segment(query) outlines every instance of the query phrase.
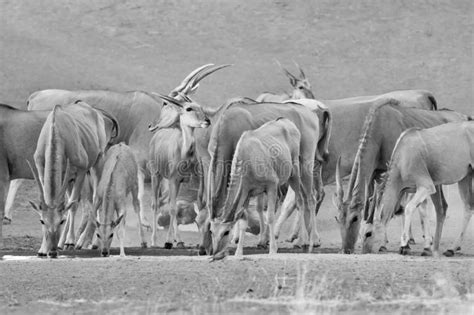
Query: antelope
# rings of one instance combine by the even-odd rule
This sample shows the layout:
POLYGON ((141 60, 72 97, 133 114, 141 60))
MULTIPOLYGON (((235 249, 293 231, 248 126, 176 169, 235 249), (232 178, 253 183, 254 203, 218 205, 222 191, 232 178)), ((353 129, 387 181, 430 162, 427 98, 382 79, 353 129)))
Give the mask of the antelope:
MULTIPOLYGON (((473 210, 473 191, 474 139, 474 122, 470 121, 448 123, 426 129, 412 128, 405 130, 399 137, 392 153, 389 166, 383 183, 381 200, 374 217, 375 224, 374 235, 374 243, 379 242, 380 236, 398 206, 401 194, 405 192, 411 192, 415 194, 405 208, 405 224, 401 239, 400 254, 405 255, 410 254, 408 226, 410 226, 412 213, 418 204, 431 197, 435 204, 440 202, 441 196, 436 186, 458 183, 459 192, 464 205, 464 222, 461 233, 454 243, 453 248, 446 252, 446 256, 452 256, 455 250, 459 250, 473 210)), ((447 207, 437 207, 436 212, 437 221, 432 253, 437 256, 447 207)))
MULTIPOLYGON (((34 163, 33 157, 41 130, 47 118, 51 111, 36 111, 32 112, 17 109, 7 105, 0 105, 0 167, 2 176, 0 176, 0 217, 5 218, 4 222, 11 222, 12 215, 11 210, 15 194, 22 181, 26 179, 35 179, 27 163, 34 163)), ((109 138, 113 138, 113 135, 108 133, 117 127, 116 122, 111 116, 101 113, 107 126, 106 131, 109 138)), ((0 247, 2 247, 2 227, 0 223, 0 247)))
POLYGON ((98 166, 102 157, 108 141, 103 118, 101 114, 85 103, 81 102, 66 106, 57 105, 48 116, 41 130, 34 155, 35 168, 29 163, 38 186, 40 194, 40 203, 29 202, 39 215, 43 230, 43 241, 38 256, 44 256, 57 257, 57 247, 62 247, 64 239, 59 239, 60 226, 65 222, 66 211, 70 210, 70 219, 66 243, 74 243, 74 215, 85 175, 90 170, 94 179, 94 187, 96 187, 98 166), (73 180, 72 191, 67 201, 65 195, 73 180))
POLYGON ((224 65, 210 68, 207 72, 175 88, 168 96, 155 94, 166 102, 165 108, 170 114, 166 116, 154 126, 150 126, 150 131, 155 133, 150 143, 148 168, 151 174, 153 195, 152 204, 153 213, 152 246, 156 246, 157 236, 156 232, 157 228, 158 202, 162 178, 168 178, 170 207, 170 223, 164 248, 171 249, 173 245, 173 235, 177 242, 177 248, 184 247, 178 228, 177 219, 177 197, 181 182, 189 177, 196 169, 198 161, 195 152, 195 140, 193 134, 195 128, 207 128, 210 124, 210 120, 200 105, 190 99, 188 95, 196 90, 201 79, 210 74, 229 65, 224 65))
MULTIPOLYGON (((144 187, 145 179, 150 176, 147 169, 148 147, 153 134, 148 131, 148 125, 155 125, 160 120, 162 108, 162 100, 150 93, 142 91, 119 92, 104 90, 80 90, 74 91, 53 89, 37 91, 30 95, 27 101, 27 108, 30 110, 50 110, 57 104, 65 106, 73 103, 78 100, 86 102, 95 108, 105 111, 113 115, 117 120, 120 127, 120 132, 117 137, 113 140, 112 144, 116 144, 122 142, 130 146, 135 155, 138 165, 138 196, 140 204, 142 219, 143 224, 147 227, 152 227, 145 215, 144 192, 144 187)), ((209 68, 213 66, 212 64, 207 64, 197 68, 187 75, 182 82, 173 92, 176 96, 192 81, 199 81, 199 77, 204 77, 209 68)), ((83 244, 76 244, 79 249, 83 244)))
POLYGON ((208 197, 207 199, 211 223, 221 217, 224 209, 224 202, 227 195, 227 184, 230 180, 229 167, 235 152, 236 145, 243 132, 255 129, 267 122, 280 117, 288 118, 297 126, 301 134, 301 153, 300 157, 305 166, 301 171, 302 189, 305 201, 303 210, 305 214, 305 227, 303 236, 305 244, 309 244, 308 249, 312 248, 314 217, 314 211, 308 211, 314 208, 319 188, 319 178, 313 183, 313 175, 320 174, 318 171, 314 172, 313 165, 318 168, 327 152, 321 152, 320 148, 326 148, 324 144, 328 139, 326 132, 319 130, 319 122, 317 114, 302 105, 293 103, 286 104, 278 103, 236 103, 231 105, 223 112, 213 128, 208 148, 211 158, 209 170, 207 189, 208 197), (308 231, 312 234, 309 243, 307 236, 308 231))
MULTIPOLYGON (((456 112, 447 110, 431 111, 422 109, 401 107, 397 105, 385 104, 371 108, 367 116, 352 169, 347 195, 344 195, 341 178, 336 178, 337 189, 334 198, 334 202, 338 210, 338 222, 340 226, 342 243, 342 249, 344 253, 352 253, 358 238, 365 200, 367 195, 365 191, 365 183, 372 183, 377 174, 386 170, 393 149, 398 138, 403 131, 412 127, 428 128, 449 122, 468 120, 467 116, 456 112)), ((425 247, 423 255, 431 255, 431 235, 425 235, 425 247)), ((441 207, 441 203, 435 203, 434 207, 441 207)), ((426 209, 420 211, 425 214, 426 209)))
MULTIPOLYGON (((329 154, 323 164, 322 173, 322 180, 324 185, 330 184, 335 182, 335 172, 337 159, 341 155, 340 173, 341 177, 345 177, 351 173, 352 167, 358 150, 360 137, 363 132, 367 115, 374 106, 381 106, 384 104, 397 104, 401 107, 412 107, 423 108, 429 110, 437 110, 437 104, 433 95, 429 92, 421 90, 406 90, 402 91, 395 91, 377 96, 365 96, 334 100, 326 100, 321 102, 329 108, 331 113, 333 126, 328 150, 329 154)), ((295 206, 294 197, 290 191, 287 195, 282 206, 282 210, 276 224, 275 231, 279 233, 281 226, 294 210, 295 206)), ((291 242, 298 238, 298 233, 300 230, 298 222, 300 218, 296 218, 290 237, 287 241, 291 242)), ((322 197, 317 206, 317 213, 324 196, 324 191, 322 191, 322 197)), ((291 102, 299 102, 306 106, 304 100, 295 100, 291 102)))
POLYGON ((133 208, 138 218, 138 230, 142 248, 146 248, 147 245, 145 241, 143 228, 141 220, 139 203, 138 198, 138 179, 137 175, 138 169, 134 154, 130 148, 122 142, 111 147, 105 155, 100 178, 95 195, 94 206, 94 213, 98 213, 96 222, 97 236, 100 251, 103 257, 108 257, 113 237, 115 228, 120 225, 120 230, 118 234, 120 243, 120 256, 124 258, 125 254, 124 250, 126 206, 127 197, 131 196, 133 208))
POLYGON ((309 81, 306 77, 301 67, 295 62, 295 64, 299 71, 299 77, 297 77, 292 74, 287 70, 281 66, 281 65, 277 60, 277 63, 286 76, 289 78, 291 86, 293 87, 293 91, 290 93, 279 94, 275 94, 268 92, 259 95, 256 99, 257 102, 282 102, 291 99, 313 99, 315 98, 311 90, 311 86, 309 81))
MULTIPOLYGON (((298 203, 301 207, 303 199, 300 193, 300 169, 305 167, 300 160, 300 149, 301 135, 299 130, 291 120, 283 118, 279 118, 273 121, 269 121, 255 130, 244 132, 237 143, 232 162, 231 175, 227 197, 222 215, 211 223, 211 227, 213 247, 213 259, 221 259, 225 257, 225 251, 227 247, 230 233, 237 220, 244 216, 243 209, 248 207, 249 198, 265 193, 267 197, 267 223, 269 227, 270 235, 269 255, 277 254, 277 245, 274 235, 273 226, 279 187, 284 184, 289 183, 298 197, 298 203)), ((243 256, 244 230, 241 229, 236 255, 243 256)))

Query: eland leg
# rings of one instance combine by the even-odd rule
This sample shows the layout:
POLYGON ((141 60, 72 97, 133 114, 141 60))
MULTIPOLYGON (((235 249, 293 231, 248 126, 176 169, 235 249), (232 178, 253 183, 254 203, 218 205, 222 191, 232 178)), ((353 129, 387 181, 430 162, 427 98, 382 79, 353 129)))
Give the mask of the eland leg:
POLYGON ((274 228, 275 214, 277 198, 278 198, 277 193, 277 188, 276 186, 274 187, 268 187, 267 190, 267 224, 269 228, 270 233, 269 234, 270 236, 269 255, 273 255, 277 253, 278 247, 275 236, 274 232, 274 228))
POLYGON ((257 247, 266 249, 267 247, 267 231, 268 222, 265 222, 264 213, 263 215, 264 209, 263 194, 257 197, 257 205, 256 209, 259 217, 259 228, 260 226, 259 240, 257 246, 257 247))
POLYGON ((409 235, 409 231, 411 224, 413 214, 414 210, 430 196, 430 193, 428 189, 422 186, 423 187, 418 187, 416 192, 412 198, 407 204, 405 208, 405 216, 404 221, 403 232, 401 237, 401 241, 400 254, 405 255, 410 253, 409 241, 410 239, 409 235))
POLYGON ((461 199, 463 203, 464 209, 464 213, 462 227, 460 235, 456 239, 453 244, 451 248, 444 252, 444 255, 449 257, 453 256, 455 252, 460 251, 471 217, 474 211, 474 205, 473 182, 473 178, 472 173, 463 179, 458 183, 458 187, 461 199))
MULTIPOLYGON (((281 208, 280 214, 278 217, 274 227, 276 240, 277 239, 278 239, 283 222, 285 222, 294 211, 296 207, 295 194, 293 190, 294 189, 288 188, 288 190, 282 205, 281 208)), ((296 235, 293 239, 293 233, 290 238, 289 242, 292 242, 297 237, 296 235)))
POLYGON ((151 225, 145 214, 144 200, 145 184, 145 176, 144 171, 140 168, 139 167, 137 176, 138 178, 138 198, 140 207, 140 211, 141 221, 143 225, 147 230, 151 229, 151 225))
POLYGON ((141 215, 140 210, 141 212, 140 204, 137 193, 137 190, 133 189, 135 190, 132 190, 132 202, 134 210, 137 216, 138 224, 138 229, 140 240, 141 240, 141 244, 140 244, 142 248, 146 248, 147 244, 145 240, 144 227, 141 220, 141 215))
POLYGON ((10 184, 6 200, 5 207, 5 213, 3 217, 3 224, 11 224, 13 211, 12 210, 14 202, 15 196, 19 188, 24 181, 23 179, 17 179, 10 181, 10 184))
POLYGON ((423 248, 422 256, 431 256, 432 254, 431 247, 433 242, 431 229, 430 224, 428 219, 429 217, 428 212, 430 208, 430 205, 427 198, 423 203, 421 203, 418 207, 423 234, 424 242, 424 250, 423 248))
POLYGON ((119 229, 117 235, 119 241, 120 253, 120 257, 125 257, 126 255, 124 249, 124 245, 126 229, 126 210, 122 209, 123 205, 120 205, 118 209, 117 216, 118 218, 122 213, 123 215, 122 219, 119 225, 119 229))
MULTIPOLYGON (((9 186, 9 179, 7 178, 7 174, 6 172, 2 172, 1 174, 0 172, 0 217, 2 218, 4 217, 5 205, 5 200, 8 192, 9 186)), ((3 231, 3 224, 0 224, 0 249, 4 248, 3 231)))
POLYGON ((170 208, 170 225, 168 230, 167 237, 165 245, 165 248, 171 249, 173 245, 173 240, 177 240, 177 248, 184 248, 184 244, 181 239, 178 228, 177 215, 177 197, 179 190, 179 181, 176 179, 169 179, 170 208))
MULTIPOLYGON (((158 175, 149 165, 149 167, 151 174, 152 197, 152 202, 153 220, 152 225, 151 246, 153 247, 157 246, 157 223, 158 219, 159 203, 160 187, 162 179, 160 175, 158 175)), ((139 208, 143 209, 142 207, 139 208)))
POLYGON ((71 196, 68 202, 74 202, 69 211, 70 215, 70 219, 66 241, 65 246, 68 248, 74 248, 75 240, 75 230, 74 228, 75 216, 78 207, 78 203, 80 196, 86 173, 85 172, 82 174, 78 174, 72 190, 71 196))
POLYGON ((446 216, 447 209, 447 205, 441 186, 437 186, 435 194, 431 195, 432 199, 436 212, 436 228, 433 243, 432 250, 434 256, 439 256, 439 246, 443 227, 446 216))
POLYGON ((244 240, 245 234, 247 227, 248 224, 246 219, 244 217, 240 219, 239 220, 237 223, 239 234, 239 241, 237 244, 237 248, 235 254, 235 256, 239 257, 243 257, 244 240))

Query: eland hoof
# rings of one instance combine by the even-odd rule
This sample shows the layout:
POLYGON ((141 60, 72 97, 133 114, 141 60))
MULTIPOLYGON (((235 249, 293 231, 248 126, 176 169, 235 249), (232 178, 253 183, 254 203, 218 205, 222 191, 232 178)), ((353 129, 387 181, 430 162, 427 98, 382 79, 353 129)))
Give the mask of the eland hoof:
POLYGON ((37 257, 47 257, 47 254, 45 253, 38 252, 37 255, 37 257))
POLYGON ((453 257, 455 253, 454 254, 454 250, 449 249, 447 250, 443 253, 444 256, 449 257, 453 257))
POLYGON ((12 219, 7 217, 3 217, 3 225, 10 225, 12 223, 12 219))
POLYGON ((408 244, 405 246, 401 246, 399 250, 399 254, 404 255, 409 255, 410 253, 410 248, 408 244))
POLYGON ((385 246, 381 246, 379 249, 379 252, 387 252, 387 248, 385 246))
POLYGON ((176 248, 180 249, 184 249, 185 247, 184 242, 177 242, 176 248))
POLYGON ((415 238, 410 238, 408 242, 409 245, 415 245, 416 243, 414 239, 415 238))
POLYGON ((82 249, 82 245, 76 245, 74 249, 77 250, 81 250, 82 249))
POLYGON ((198 251, 199 256, 203 256, 207 255, 206 249, 204 247, 200 246, 199 249, 199 253, 198 251))
POLYGON ((65 250, 73 250, 75 248, 75 244, 71 243, 67 243, 69 244, 65 244, 65 250))
POLYGON ((421 252, 421 256, 432 256, 432 252, 430 248, 424 248, 422 254, 421 252))
POLYGON ((147 248, 147 242, 142 242, 141 244, 141 248, 147 248))
POLYGON ((174 244, 170 242, 166 242, 164 245, 164 248, 167 249, 172 249, 173 245, 174 244))
POLYGON ((57 252, 50 252, 49 254, 48 252, 48 257, 51 258, 57 258, 58 255, 57 252))

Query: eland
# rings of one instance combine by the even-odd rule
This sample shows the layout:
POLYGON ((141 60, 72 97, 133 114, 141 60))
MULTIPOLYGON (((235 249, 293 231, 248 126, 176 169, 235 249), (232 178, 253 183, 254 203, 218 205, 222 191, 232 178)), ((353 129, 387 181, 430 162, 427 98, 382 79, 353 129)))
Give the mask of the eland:
POLYGON ((125 256, 124 246, 125 232, 125 225, 127 197, 131 196, 133 208, 138 218, 138 230, 142 249, 147 247, 144 236, 143 225, 142 227, 138 195, 138 179, 137 175, 138 169, 134 154, 128 146, 122 143, 110 147, 106 153, 104 159, 100 177, 95 195, 93 213, 97 215, 96 225, 97 231, 97 238, 101 254, 105 257, 109 255, 110 247, 114 234, 115 228, 120 225, 120 229, 118 234, 120 243, 120 256, 125 256))
MULTIPOLYGON (((331 131, 331 138, 328 145, 328 155, 323 164, 322 171, 322 180, 324 185, 334 183, 336 178, 335 174, 337 161, 339 156, 341 157, 340 172, 341 177, 345 177, 350 174, 359 145, 359 139, 363 131, 365 119, 367 115, 373 106, 380 106, 384 104, 397 104, 401 107, 413 107, 433 110, 437 110, 437 103, 434 97, 430 92, 422 90, 403 90, 401 91, 395 91, 377 96, 364 96, 333 100, 325 100, 320 102, 315 100, 293 100, 290 102, 297 102, 306 106, 313 107, 319 103, 326 105, 329 109, 331 116, 333 127, 331 131)), ((282 225, 295 209, 295 203, 294 196, 290 189, 283 203, 281 212, 275 225, 275 233, 278 235, 282 225)), ((296 218, 292 228, 292 232, 288 241, 291 242, 298 238, 298 234, 300 230, 300 218, 296 218)), ((324 197, 324 190, 321 189, 321 197, 316 209, 317 214, 324 197)))
MULTIPOLYGON (((410 226, 412 213, 417 206, 430 196, 435 204, 442 198, 436 186, 458 183, 460 195, 464 205, 464 221, 461 233, 454 243, 452 248, 445 253, 448 257, 453 255, 455 250, 459 250, 469 221, 473 210, 473 176, 474 154, 474 121, 452 122, 426 129, 412 128, 405 130, 398 139, 392 154, 386 175, 383 182, 382 193, 380 204, 374 217, 375 226, 374 231, 374 242, 377 243, 388 222, 399 205, 401 194, 405 192, 415 193, 413 197, 405 208, 405 220, 404 229, 401 239, 400 254, 406 255, 410 252, 408 227, 410 226)), ((433 253, 437 256, 447 207, 437 207, 436 212, 436 229, 433 246, 433 253)))
POLYGON ((237 143, 243 132, 255 129, 267 122, 280 117, 288 118, 296 125, 301 134, 301 153, 300 158, 305 166, 301 171, 302 191, 304 202, 304 219, 305 225, 303 242, 308 242, 307 232, 311 233, 309 247, 312 247, 314 219, 314 211, 308 209, 314 209, 319 189, 317 180, 315 185, 313 181, 313 176, 319 173, 318 168, 327 152, 321 152, 320 148, 326 147, 327 133, 319 130, 319 123, 317 114, 304 106, 292 103, 287 104, 277 103, 235 103, 228 107, 221 115, 218 121, 213 127, 208 149, 211 155, 211 161, 209 169, 207 191, 211 223, 222 216, 224 205, 226 199, 230 177, 230 167, 237 143))
MULTIPOLYGON (((54 89, 56 90, 43 90, 35 92, 28 97, 27 106, 29 110, 50 110, 57 104, 65 106, 79 100, 85 101, 93 107, 107 112, 114 116, 120 125, 120 133, 114 140, 112 144, 116 144, 122 142, 130 146, 135 155, 138 165, 138 196, 140 204, 143 225, 150 227, 151 225, 145 215, 143 197, 144 199, 144 183, 149 174, 147 169, 148 153, 148 146, 153 135, 148 128, 150 125, 155 126, 160 119, 162 113, 162 100, 150 93, 142 91, 119 92, 102 90, 83 90, 71 91, 54 89)), ((187 89, 189 94, 190 83, 193 82, 193 88, 197 88, 199 81, 213 71, 213 64, 206 64, 195 69, 184 78, 180 85, 173 90, 171 96, 173 97, 183 93, 187 89)), ((169 119, 174 119, 172 113, 169 119)))
POLYGON ((87 172, 90 171, 94 179, 94 188, 97 184, 98 167, 103 156, 108 140, 103 116, 84 102, 78 102, 68 106, 56 105, 53 110, 48 116, 41 130, 34 155, 36 170, 30 165, 40 192, 40 204, 31 202, 32 207, 39 213, 43 231, 43 242, 37 255, 56 257, 58 246, 73 244, 75 240, 74 231, 74 217, 81 189, 87 172), (70 210, 69 216, 70 218, 68 231, 59 238, 60 227, 65 222, 66 210, 70 210), (70 187, 70 182, 73 182, 71 192, 67 200, 66 193, 70 187))
MULTIPOLYGON (((279 118, 273 121, 267 122, 257 129, 244 132, 237 143, 232 163, 229 187, 223 212, 220 218, 213 221, 211 225, 213 248, 213 259, 221 259, 225 257, 225 251, 227 247, 230 233, 237 220, 244 216, 243 209, 247 208, 250 198, 265 193, 267 197, 267 223, 269 227, 270 242, 269 255, 277 254, 277 246, 273 229, 279 187, 284 184, 289 183, 296 195, 298 204, 302 207, 303 199, 300 194, 301 185, 300 178, 300 169, 305 167, 300 158, 300 150, 301 134, 295 124, 286 118, 279 118)), ((241 229, 236 255, 243 256, 244 229, 241 229)))
MULTIPOLYGON (((367 196, 365 189, 367 182, 370 186, 376 175, 385 171, 397 139, 404 130, 414 127, 427 128, 450 122, 464 121, 469 118, 465 115, 449 110, 430 111, 424 109, 401 107, 397 105, 384 104, 372 107, 365 119, 363 131, 360 138, 359 144, 352 168, 346 195, 344 195, 341 176, 336 176, 336 192, 334 198, 334 202, 338 210, 338 215, 337 219, 340 226, 342 242, 342 249, 344 253, 352 253, 358 238, 363 211, 367 196)), ((430 255, 431 238, 426 234, 424 255, 430 255)), ((436 202, 435 207, 443 207, 442 203, 436 202)), ((439 186, 440 196, 443 195, 439 186)), ((342 171, 335 171, 340 175, 342 171)))
POLYGON ((280 103, 290 99, 313 99, 315 98, 312 92, 310 83, 301 67, 295 62, 295 64, 299 71, 300 72, 298 77, 292 74, 287 70, 277 61, 278 65, 287 77, 289 78, 291 86, 293 87, 293 91, 290 93, 279 94, 275 94, 268 92, 261 94, 256 98, 256 102, 276 102, 280 103))

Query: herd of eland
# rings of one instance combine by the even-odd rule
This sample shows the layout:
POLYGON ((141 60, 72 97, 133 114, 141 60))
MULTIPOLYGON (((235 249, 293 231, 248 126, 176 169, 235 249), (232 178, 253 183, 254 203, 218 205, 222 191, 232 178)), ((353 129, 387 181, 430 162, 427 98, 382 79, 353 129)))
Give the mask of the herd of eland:
MULTIPOLYGON (((191 99, 202 79, 231 65, 206 64, 194 70, 167 95, 144 91, 118 92, 98 90, 44 90, 33 93, 27 100, 27 110, 20 110, 7 105, 0 105, 0 214, 4 224, 11 224, 13 200, 22 180, 36 180, 40 200, 29 202, 39 215, 43 233, 39 256, 57 257, 58 249, 73 248, 80 249, 88 245, 99 248, 102 256, 108 256, 114 233, 120 240, 120 255, 124 256, 125 223, 129 201, 138 217, 138 232, 142 247, 147 247, 144 228, 152 228, 151 246, 158 246, 158 224, 168 217, 164 248, 184 247, 178 227, 180 223, 196 223, 200 232, 199 253, 215 260, 225 258, 231 241, 237 243, 236 255, 242 256, 245 232, 259 234, 259 246, 269 249, 270 256, 276 254, 282 224, 297 210, 289 239, 294 245, 308 250, 321 245, 315 219, 325 195, 324 185, 337 183, 333 200, 341 235, 341 252, 354 254, 356 242, 361 239, 363 254, 385 249, 387 223, 396 214, 403 214, 400 253, 409 254, 411 238, 411 223, 414 210, 418 208, 423 226, 424 248, 422 255, 437 255, 448 206, 443 193, 443 185, 458 183, 465 214, 461 232, 457 240, 444 254, 450 257, 460 250, 474 206, 473 182, 474 148, 474 124, 472 117, 447 109, 439 109, 433 94, 422 90, 402 90, 379 95, 361 96, 332 100, 316 100, 306 75, 298 64, 299 75, 295 76, 278 63, 292 86, 292 92, 283 94, 264 93, 255 98, 239 97, 229 99, 220 106, 202 105, 191 99), (178 220, 181 208, 177 197, 185 182, 197 191, 191 206, 184 209, 186 220, 178 220), (427 209, 433 205, 436 213, 436 229, 433 237, 427 219, 427 209), (77 231, 74 222, 78 205, 83 205, 82 223, 77 231), (151 179, 151 205, 144 203, 145 183, 151 179), (144 215, 148 206, 152 209, 152 222, 144 215), (342 179, 348 176, 348 187, 344 189, 342 179)), ((0 224, 0 246, 3 247, 2 228, 0 224)))

